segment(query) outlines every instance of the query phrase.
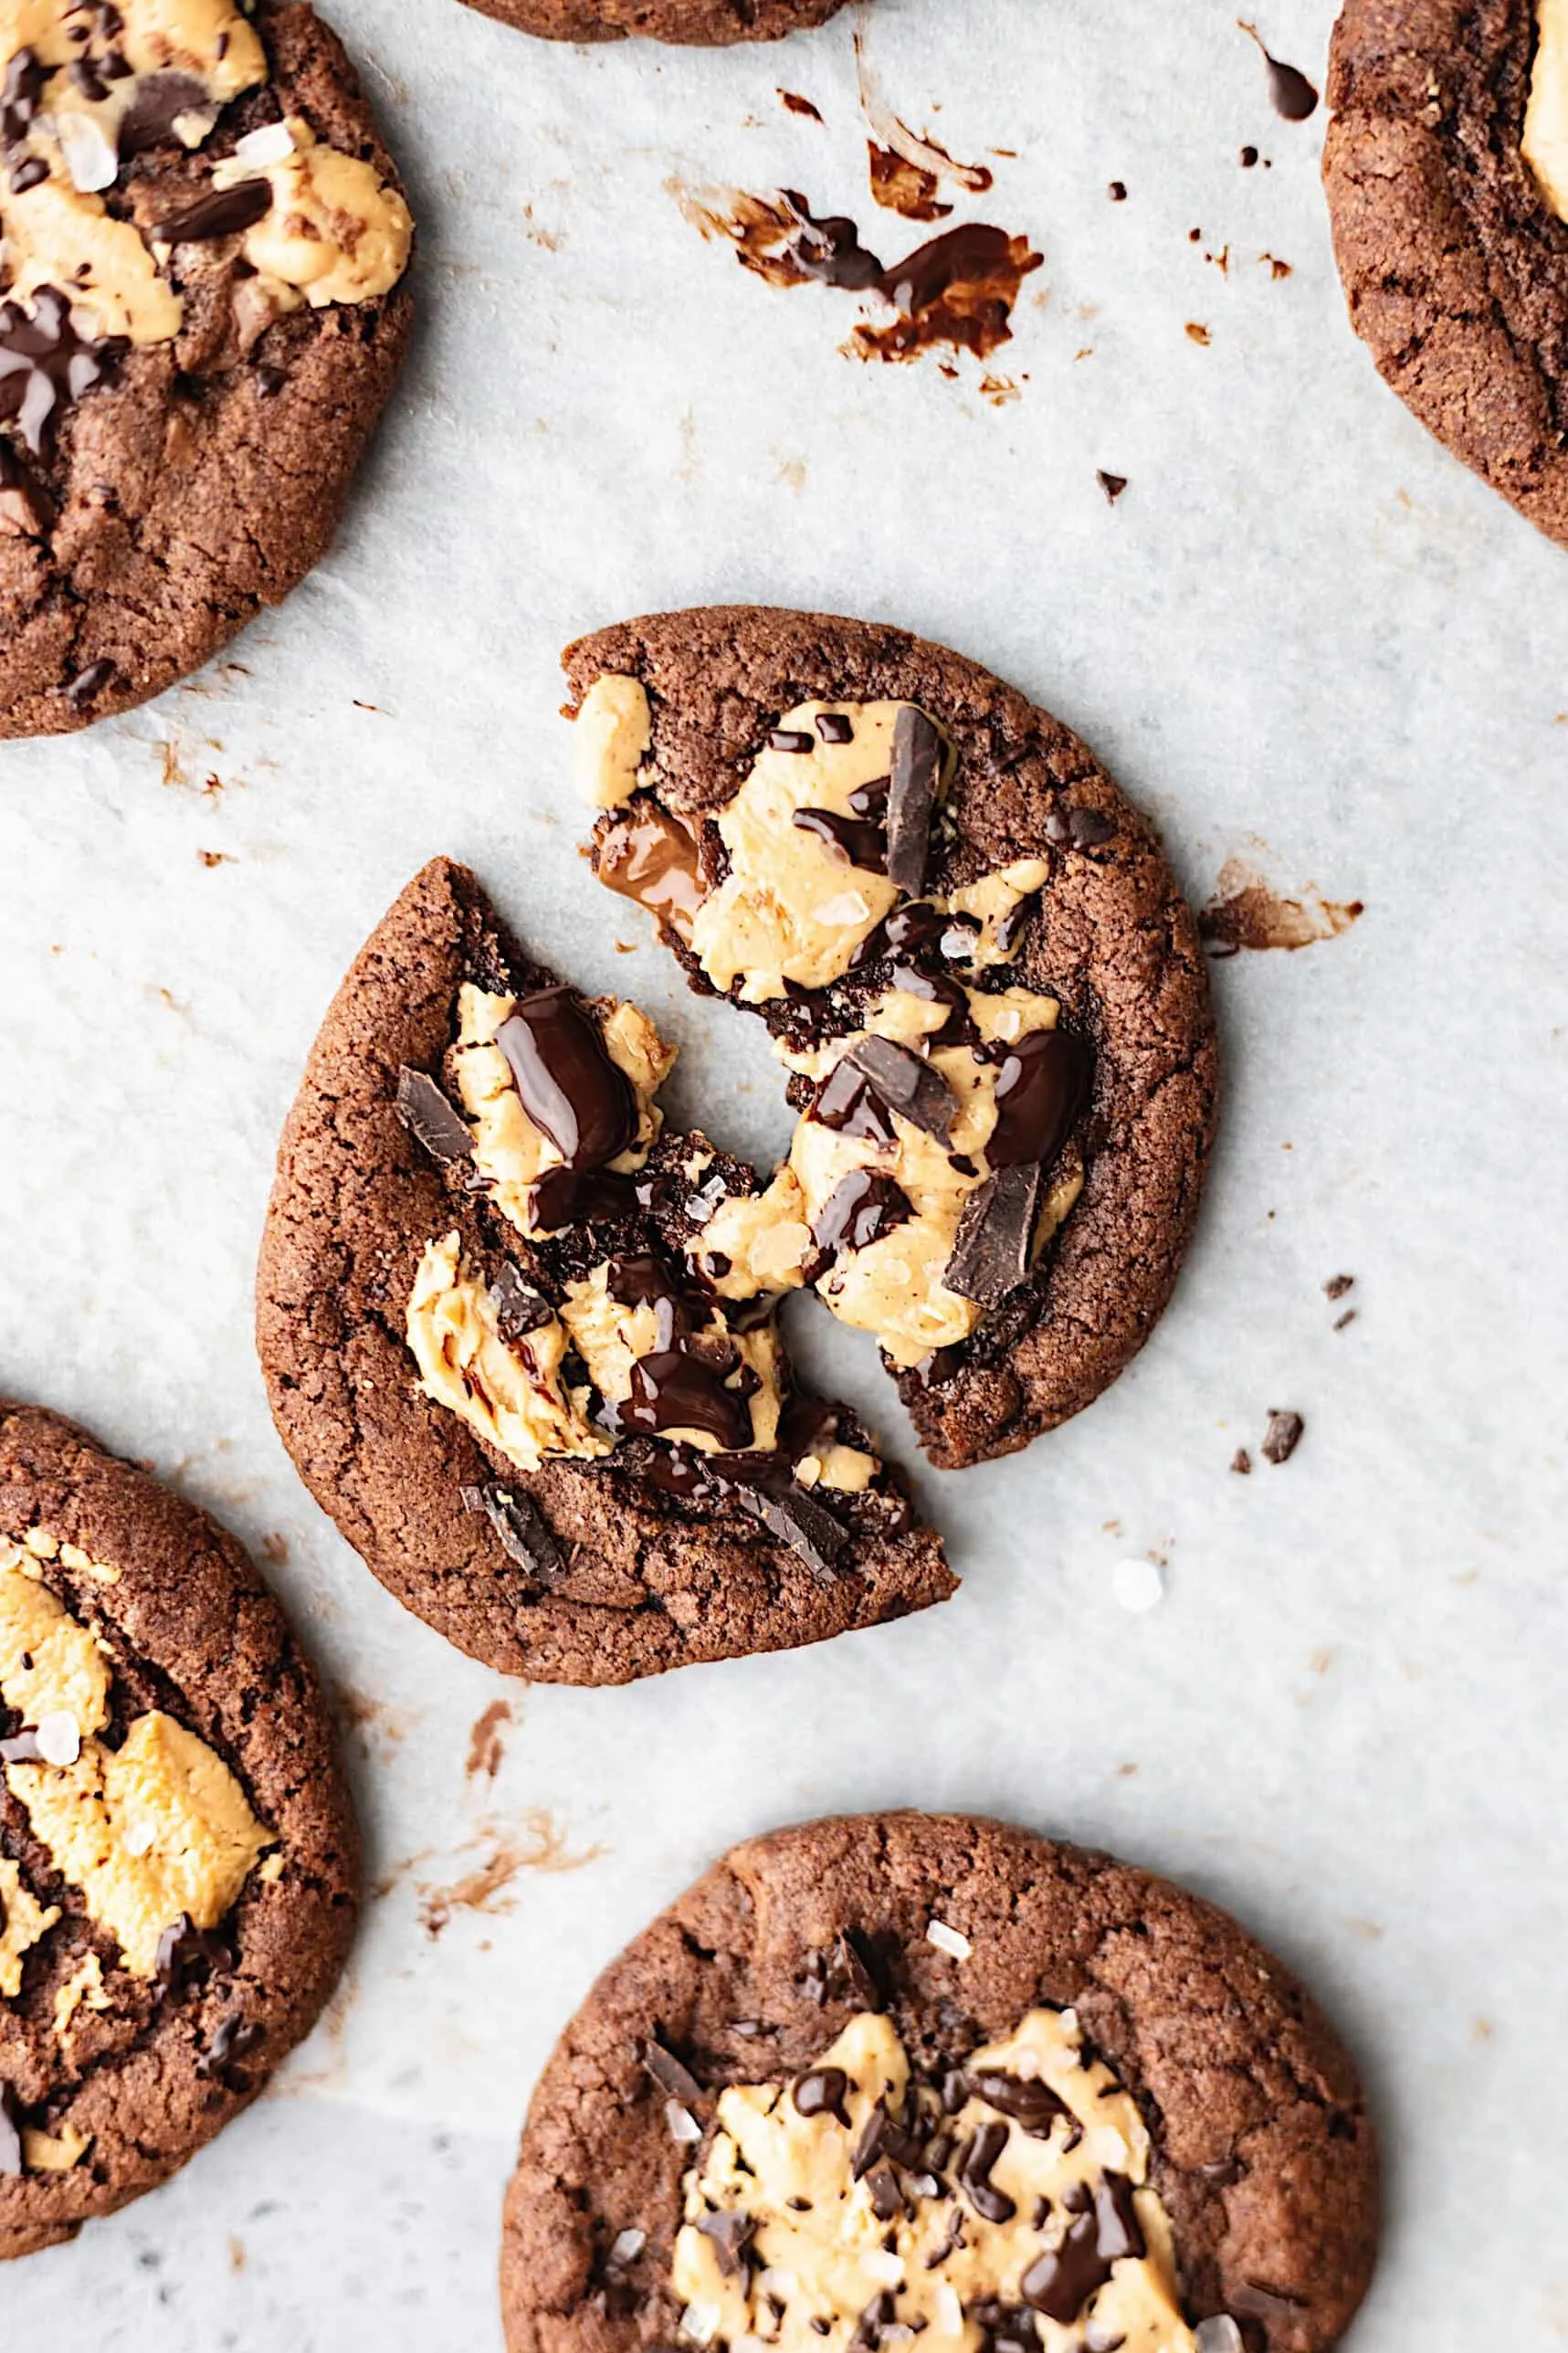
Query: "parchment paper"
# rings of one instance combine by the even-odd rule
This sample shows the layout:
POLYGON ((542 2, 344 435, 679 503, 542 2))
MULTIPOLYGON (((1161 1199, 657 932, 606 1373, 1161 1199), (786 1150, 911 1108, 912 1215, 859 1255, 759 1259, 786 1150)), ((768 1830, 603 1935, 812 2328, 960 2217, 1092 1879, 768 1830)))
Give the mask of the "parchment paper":
MULTIPOLYGON (((766 287, 682 221, 666 182, 795 186, 891 259, 926 234, 871 206, 851 44, 855 16, 775 48, 708 55, 530 43, 446 0, 336 0, 417 202, 424 325, 409 373, 331 559, 200 679, 88 735, 0 751, 1 1377, 155 1464, 261 1554, 347 1704, 374 1894, 341 2000, 266 2098, 167 2190, 0 2278, 0 2328, 28 2348, 494 2350, 497 2205, 527 2095, 553 2037, 603 1962, 730 1841, 789 1818, 903 1802, 992 1810, 1163 1868, 1232 1907, 1321 1990, 1369 2075, 1388 2152, 1387 2252, 1354 2353, 1542 2353, 1568 2339, 1563 1949, 1564 900, 1568 898, 1568 562, 1432 444, 1380 384, 1345 322, 1316 174, 1321 126, 1274 118, 1258 54, 1217 0, 875 0, 863 31, 889 104, 997 179, 954 214, 1030 233, 1043 257, 994 367, 1021 396, 997 407, 960 375, 846 360, 850 297, 766 287), (555 654, 580 629, 639 610, 739 596, 899 620, 980 659, 1077 726, 1149 812, 1199 901, 1227 857, 1366 909, 1339 939, 1216 966, 1229 1082, 1225 1133, 1197 1248, 1159 1335, 1110 1396, 1019 1460, 920 1484, 967 1581, 949 1609, 826 1647, 593 1694, 504 1685, 395 1608, 316 1511, 274 1439, 250 1343, 250 1280, 277 1133, 332 987, 384 907, 429 853, 468 858, 539 952, 584 986, 632 992, 683 1044, 675 1104, 742 1149, 776 1152, 789 1123, 758 1027, 689 998, 634 913, 596 892, 578 858, 555 654), (500 1697, 512 1713, 496 1777, 465 1774, 472 1725, 500 1697), (1164 1599, 1141 1616, 1118 1601, 1118 1562, 1163 1561, 1164 1599), (537 1855, 430 1934, 432 1893, 537 1855), (1307 1434, 1282 1468, 1256 1456, 1269 1408, 1300 1410, 1307 1434)), ((863 1337, 797 1314, 799 1345, 910 1459, 907 1430, 863 1337)), ((1331 0, 1281 0, 1261 30, 1321 81, 1331 0)))

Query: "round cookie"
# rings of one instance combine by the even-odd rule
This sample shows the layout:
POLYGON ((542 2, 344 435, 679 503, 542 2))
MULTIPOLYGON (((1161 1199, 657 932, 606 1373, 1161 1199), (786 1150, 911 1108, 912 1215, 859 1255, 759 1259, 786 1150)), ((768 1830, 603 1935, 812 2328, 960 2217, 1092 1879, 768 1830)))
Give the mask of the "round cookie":
POLYGON ((1346 0, 1332 42, 1329 95, 1332 114, 1323 163, 1335 248, 1353 325, 1371 349, 1380 373, 1432 433, 1546 534, 1568 545, 1568 8, 1563 0, 1346 0))
POLYGON ((266 606, 279 602, 327 549, 363 448, 394 384, 408 334, 410 220, 392 163, 341 42, 302 0, 118 0, 111 9, 41 0, 0 29, 0 736, 63 733, 145 700, 204 661, 266 606))
MULTIPOLYGON (((928 1456, 946 1469, 1014 1451, 1092 1402, 1146 1340, 1170 1294, 1194 1223, 1214 1129, 1219 1072, 1205 964, 1194 923, 1151 829, 1068 729, 969 659, 897 628, 763 607, 712 607, 643 617, 586 636, 565 653, 584 790, 602 808, 594 849, 599 878, 650 907, 698 990, 724 992, 766 1018, 803 1117, 773 1202, 817 1248, 777 1279, 814 1284, 835 1314, 876 1333, 928 1456), (874 1057, 916 1095, 940 1070, 933 1104, 882 1097, 879 1138, 863 1104, 840 1097, 847 1041, 870 1030, 874 1057), (842 1238, 826 1193, 849 1166, 855 1181, 892 1186, 882 1231, 842 1238)), ((750 1262, 729 1217, 711 1240, 742 1268, 750 1262)))
POLYGON ((686 1271, 684 1247, 716 1199, 752 1190, 752 1172, 699 1134, 664 1131, 655 1095, 675 1056, 633 1006, 577 997, 532 961, 465 868, 437 859, 414 879, 357 956, 321 1026, 281 1142, 257 1277, 257 1343, 277 1426, 301 1477, 372 1570, 398 1599, 470 1655, 530 1680, 611 1684, 689 1662, 795 1646, 928 1607, 955 1589, 938 1536, 920 1524, 897 1476, 850 1410, 798 1391, 767 1299, 755 1317, 725 1308, 686 1271), (563 1109, 584 1134, 584 1151, 563 1157, 531 1113, 564 1140, 563 1109))
POLYGON ((276 1603, 236 1542, 203 1513, 53 1412, 0 1401, 0 2257, 16 2257, 73 2236, 85 2220, 114 2211, 172 2175, 250 2100, 316 2019, 342 1968, 357 1905, 357 1838, 318 1685, 276 1603))
POLYGON ((505 2208, 500 2285, 509 2353, 626 2353, 646 2346, 731 2348, 743 2335, 795 2353, 874 2353, 920 2338, 926 2353, 1326 2353, 1355 2312, 1374 2261, 1377 2179, 1373 2135, 1351 2060, 1308 1994, 1223 1912, 1145 1871, 987 1820, 905 1813, 812 1821, 736 1847, 608 1967, 562 2037, 533 2096, 505 2208))
POLYGON ((818 26, 836 15, 845 0, 468 0, 468 5, 521 31, 542 37, 584 44, 640 37, 682 45, 719 46, 778 39, 793 32, 818 26))

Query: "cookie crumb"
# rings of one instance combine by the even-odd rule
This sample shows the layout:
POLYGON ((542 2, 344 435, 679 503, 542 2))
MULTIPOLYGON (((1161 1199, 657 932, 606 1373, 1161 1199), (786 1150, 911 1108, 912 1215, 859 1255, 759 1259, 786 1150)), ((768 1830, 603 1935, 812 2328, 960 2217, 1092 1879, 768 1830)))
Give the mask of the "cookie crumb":
POLYGON ((1126 201, 1128 193, 1125 184, 1120 180, 1113 180, 1109 184, 1108 194, 1111 202, 1120 203, 1126 201))
POLYGON ((1108 503, 1113 505, 1128 486, 1128 478, 1097 469, 1096 478, 1108 503))
POLYGON ((1213 342, 1208 327, 1199 322, 1190 321, 1185 323, 1184 332, 1188 338, 1202 347, 1207 347, 1213 342))
POLYGON ((1357 1310, 1352 1308, 1345 1311, 1333 1323, 1332 1329, 1336 1332, 1343 1330, 1356 1319, 1357 1310))
POLYGON ((1341 1273, 1333 1276, 1324 1282, 1322 1288, 1325 1295, 1331 1301, 1343 1297, 1354 1285, 1355 1278, 1349 1273, 1341 1273))
POLYGON ((1233 1457, 1229 1467, 1232 1472, 1241 1475, 1250 1475, 1252 1469, 1252 1463, 1250 1455, 1247 1449, 1240 1447, 1233 1457))
POLYGON ((1288 1461, 1296 1450, 1304 1432, 1304 1418, 1293 1410, 1270 1409, 1266 1432, 1259 1450, 1266 1461, 1278 1466, 1288 1461))

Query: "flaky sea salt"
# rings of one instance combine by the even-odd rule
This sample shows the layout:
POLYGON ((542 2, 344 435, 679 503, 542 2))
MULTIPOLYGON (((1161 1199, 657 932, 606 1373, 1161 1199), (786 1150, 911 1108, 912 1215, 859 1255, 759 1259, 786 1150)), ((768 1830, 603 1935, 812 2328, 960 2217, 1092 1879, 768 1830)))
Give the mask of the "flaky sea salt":
POLYGON ((671 2137, 679 2144, 694 2145, 701 2140, 702 2133, 701 2128, 691 2112, 679 2102, 672 2098, 666 2103, 666 2115, 671 2137))
POLYGON ((1244 2353, 1244 2341, 1237 2323, 1228 2315, 1213 2316, 1199 2323, 1195 2332, 1196 2353, 1244 2353))
POLYGON ((1116 1599, 1128 1611, 1141 1615, 1155 1608, 1163 1598, 1165 1588, 1164 1573, 1159 1564, 1147 1558, 1127 1558, 1117 1563, 1111 1575, 1116 1599))
POLYGON ((101 126, 89 116, 72 110, 63 111, 54 122, 55 133, 74 187, 83 193, 99 192, 112 186, 119 174, 119 156, 115 146, 106 135, 101 126))
POLYGON ((869 917, 870 910, 863 896, 857 892, 846 892, 820 903, 811 910, 814 920, 826 925, 846 925, 864 923, 869 917))
POLYGON ((54 1711, 42 1716, 35 1731, 36 1744, 40 1757, 50 1765, 61 1767, 73 1766, 80 1757, 81 1740, 79 1730, 74 1716, 66 1711, 54 1711))
POLYGON ((679 2326, 681 2333, 689 2341, 700 2346, 707 2346, 717 2334, 722 2316, 721 2307, 714 2304, 692 2303, 682 2313, 679 2326))
POLYGON ((237 140, 234 148, 235 159, 248 168, 260 170, 285 160, 294 150, 294 137, 286 121, 260 126, 237 140))
POLYGON ((966 1936, 942 1921, 934 1918, 929 1922, 926 1936, 927 1942, 959 1961, 966 1960, 972 1955, 973 1946, 966 1936))
POLYGON ((615 2265, 625 2265, 636 2260, 647 2244, 647 2233, 639 2229, 629 2228, 618 2233, 609 2251, 609 2262, 615 2265))

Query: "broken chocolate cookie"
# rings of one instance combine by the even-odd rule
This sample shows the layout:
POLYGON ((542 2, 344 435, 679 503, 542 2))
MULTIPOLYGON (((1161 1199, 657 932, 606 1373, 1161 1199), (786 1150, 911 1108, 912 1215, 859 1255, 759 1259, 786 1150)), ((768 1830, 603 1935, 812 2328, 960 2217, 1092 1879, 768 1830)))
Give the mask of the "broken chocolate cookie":
POLYGON ((356 1918, 358 1844, 319 1688, 277 1605, 233 1538, 142 1471, 103 1453, 81 1430, 43 1409, 0 1401, 0 2259, 57 2243, 165 2179, 249 2101, 315 2021, 341 1970, 356 1918))
POLYGON ((772 40, 826 23, 844 4, 844 0, 468 0, 468 5, 520 30, 541 37, 580 43, 642 37, 685 45, 719 46, 772 40))
POLYGON ((202 662, 266 605, 278 603, 326 550, 364 444, 393 386, 408 332, 411 222, 391 161, 342 45, 303 0, 31 0, 0 13, 0 735, 64 733, 143 701, 202 662))
POLYGON ((450 1640, 505 1672, 575 1683, 617 1683, 681 1663, 796 1645, 925 1607, 953 1590, 939 1538, 918 1525, 899 1479, 849 1409, 799 1391, 776 1326, 777 1289, 738 1290, 701 1237, 724 1205, 755 1198, 753 1172, 696 1133, 668 1133, 657 1096, 676 1055, 632 1004, 584 998, 531 961, 465 869, 437 860, 415 879, 363 948, 326 1018, 285 1132, 258 1276, 258 1340, 276 1420, 301 1476, 384 1585, 450 1640))
POLYGON ((1568 0, 1346 0, 1333 38, 1323 168, 1337 259, 1352 322, 1384 378, 1430 432, 1549 536, 1568 546, 1568 459, 1562 422, 1568 394, 1568 0))
POLYGON ((1146 1339, 1172 1289, 1195 1217, 1213 1129, 1218 1070, 1204 960, 1190 915, 1150 830, 1067 729, 972 663, 900 631, 837 618, 756 608, 716 608, 648 617, 599 632, 567 649, 578 783, 598 815, 592 853, 601 882, 647 909, 697 988, 757 1010, 768 1023, 800 1119, 788 1158, 764 1192, 724 1200, 698 1236, 698 1260, 723 1298, 811 1287, 837 1316, 876 1335, 932 1461, 952 1468, 1016 1450, 1092 1400, 1146 1339))
POLYGON ((1329 2353, 1362 2299, 1375 2253, 1377 2175, 1373 2134, 1351 2059, 1307 1993, 1226 1914, 1142 1870, 985 1820, 901 1813, 815 1821, 736 1847, 608 1968, 562 2038, 534 2095, 505 2211, 500 2294, 510 2353, 633 2353, 633 2348, 772 2346, 799 2353, 1329 2353))

